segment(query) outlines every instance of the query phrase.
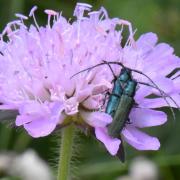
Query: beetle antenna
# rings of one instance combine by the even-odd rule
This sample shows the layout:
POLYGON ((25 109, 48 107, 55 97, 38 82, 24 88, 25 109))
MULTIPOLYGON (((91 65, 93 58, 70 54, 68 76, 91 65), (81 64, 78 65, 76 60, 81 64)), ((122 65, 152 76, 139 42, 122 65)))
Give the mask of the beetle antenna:
POLYGON ((180 77, 180 74, 171 79, 173 80, 178 79, 176 78, 180 77))
MULTIPOLYGON (((159 91, 161 95, 164 99, 169 107, 172 113, 174 120, 175 118, 175 114, 172 107, 171 107, 169 102, 167 101, 167 97, 171 99, 174 104, 175 104, 179 111, 180 109, 180 107, 179 106, 174 99, 158 87, 158 85, 148 76, 142 72, 135 69, 128 68, 124 66, 121 62, 108 62, 104 60, 103 61, 103 62, 93 66, 85 69, 81 71, 80 71, 72 76, 70 77, 72 78, 77 75, 83 72, 88 71, 96 67, 103 65, 105 65, 105 64, 109 66, 111 71, 112 72, 113 72, 113 76, 115 76, 113 71, 111 67, 110 64, 115 64, 119 65, 124 68, 126 68, 132 71, 145 76, 153 85, 148 84, 144 83, 144 85, 146 84, 148 86, 155 88, 159 91)), ((141 84, 143 84, 142 82, 141 84)))
MULTIPOLYGON (((128 69, 137 73, 145 76, 154 86, 154 88, 158 89, 162 96, 163 94, 171 99, 177 107, 179 110, 180 108, 178 105, 171 96, 170 96, 161 89, 160 89, 156 83, 148 76, 144 73, 135 69, 127 68, 128 69)), ((107 62, 110 64, 117 64, 121 66, 124 67, 124 65, 122 66, 122 63, 118 62, 107 62)))
MULTIPOLYGON (((161 89, 157 89, 159 90, 162 91, 163 94, 161 94, 164 99, 165 100, 167 104, 170 109, 173 116, 174 121, 176 118, 173 108, 171 107, 169 102, 167 101, 166 97, 172 98, 170 99, 175 103, 179 110, 179 107, 172 97, 168 95, 166 95, 165 91, 164 93, 161 89)), ((144 85, 154 88, 156 88, 156 89, 158 88, 150 84, 142 82, 137 82, 140 84, 144 85)))
MULTIPOLYGON (((87 71, 88 71, 102 65, 108 65, 108 66, 110 69, 115 79, 117 78, 112 69, 112 67, 111 67, 109 62, 105 61, 103 61, 103 62, 90 67, 82 70, 77 73, 76 73, 69 78, 71 79, 79 74, 84 72, 87 71)), ((124 66, 122 65, 122 67, 126 67, 124 66)))

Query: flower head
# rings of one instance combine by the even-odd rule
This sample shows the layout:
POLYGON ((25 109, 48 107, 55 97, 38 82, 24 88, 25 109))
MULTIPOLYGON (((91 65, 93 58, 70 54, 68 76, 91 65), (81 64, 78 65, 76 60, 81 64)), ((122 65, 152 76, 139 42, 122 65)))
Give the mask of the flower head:
MULTIPOLYGON (((48 17, 47 26, 43 27, 38 25, 34 14, 38 7, 33 7, 29 15, 34 18, 35 25, 32 25, 28 28, 24 23, 27 17, 20 14, 15 15, 20 19, 12 22, 8 23, 1 35, 0 48, 0 103, 1 101, 0 109, 13 109, 19 112, 15 122, 17 126, 23 126, 32 137, 40 137, 48 135, 55 129, 57 125, 64 125, 69 122, 68 118, 73 122, 79 124, 86 124, 93 128, 103 128, 113 120, 108 114, 99 111, 104 97, 103 92, 113 86, 110 81, 111 77, 110 71, 108 74, 104 71, 99 72, 95 71, 80 75, 74 78, 70 78, 80 70, 100 62, 103 59, 114 60, 119 59, 119 45, 120 33, 113 33, 117 20, 108 18, 107 13, 103 8, 95 12, 90 12, 91 6, 87 4, 78 3, 73 14, 78 18, 72 24, 60 14, 52 10, 44 10, 48 17), (84 11, 89 12, 89 17, 84 17, 84 11), (8 38, 8 42, 3 40, 6 35, 8 38), (74 118, 78 115, 81 119, 74 118), (108 47, 111 42, 111 48, 108 47)), ((118 144, 121 141, 117 140, 118 144)))
MULTIPOLYGON (((96 137, 105 144, 108 151, 113 155, 117 153, 121 140, 117 138, 113 138, 108 135, 107 129, 107 125, 112 122, 112 117, 104 112, 103 99, 104 101, 104 92, 113 88, 112 82, 113 76, 108 66, 101 66, 85 73, 82 73, 72 78, 73 75, 82 70, 102 62, 103 60, 110 61, 117 61, 122 62, 125 66, 145 72, 157 83, 160 88, 173 98, 180 104, 178 82, 177 78, 167 78, 166 76, 179 66, 179 58, 173 55, 173 49, 168 45, 163 43, 156 45, 157 39, 156 34, 150 33, 141 36, 135 43, 131 24, 127 21, 116 18, 110 19, 104 7, 97 11, 91 11, 91 6, 83 3, 78 3, 73 14, 77 19, 71 23, 59 13, 52 10, 44 10, 48 17, 47 26, 43 27, 38 25, 34 14, 37 7, 32 8, 29 16, 34 18, 35 25, 28 27, 23 23, 28 18, 23 15, 17 14, 18 20, 8 23, 1 36, 0 47, 0 109, 12 109, 17 110, 19 114, 16 119, 16 126, 23 126, 32 137, 40 137, 48 135, 53 132, 57 125, 64 125, 70 122, 80 125, 85 124, 94 129, 96 137), (128 25, 130 34, 127 43, 124 47, 121 45, 123 28, 118 31, 116 27, 123 25, 128 25), (4 36, 8 36, 8 42, 4 41, 4 36), (88 12, 88 16, 84 16, 84 12, 88 12)), ((134 107, 129 116, 132 123, 125 126, 122 132, 123 139, 136 148, 140 150, 155 150, 159 148, 159 142, 156 137, 151 137, 137 129, 152 126, 160 125, 166 122, 167 118, 165 113, 151 109, 161 107, 167 105, 162 97, 150 99, 146 98, 148 95, 155 94, 159 95, 159 91, 151 87, 140 85, 135 96, 135 100, 139 107, 134 107)), ((133 73, 134 79, 144 82, 148 82, 148 79, 140 75, 133 73)), ((117 75, 120 71, 120 66, 112 66, 117 75)), ((173 102, 169 100, 169 103, 174 106, 173 102)))

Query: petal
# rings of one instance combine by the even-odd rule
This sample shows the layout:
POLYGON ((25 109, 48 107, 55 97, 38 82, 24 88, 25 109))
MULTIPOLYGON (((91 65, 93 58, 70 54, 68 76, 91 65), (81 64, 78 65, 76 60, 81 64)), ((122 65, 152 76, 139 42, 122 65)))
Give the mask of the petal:
POLYGON ((180 62, 178 57, 172 54, 173 52, 173 48, 166 44, 160 43, 162 44, 159 44, 147 58, 145 61, 144 66, 144 73, 145 71, 147 75, 151 75, 151 78, 156 77, 157 77, 157 71, 158 73, 158 77, 162 76, 166 76, 172 72, 175 69, 179 67, 180 67, 180 62), (150 67, 152 68, 149 68, 150 67), (162 68, 163 67, 165 68, 162 68))
POLYGON ((95 132, 96 138, 102 142, 105 146, 107 150, 108 150, 110 154, 114 156, 115 155, 116 155, 119 148, 119 146, 121 142, 119 139, 110 137, 107 132, 107 129, 105 128, 95 128, 95 132))
POLYGON ((112 84, 108 81, 104 79, 100 79, 102 80, 96 84, 93 85, 92 94, 95 95, 106 91, 107 90, 112 88, 112 84))
POLYGON ((14 110, 18 109, 16 105, 12 104, 2 104, 4 105, 0 105, 0 109, 3 110, 14 110))
POLYGON ((163 112, 149 109, 133 108, 130 114, 130 119, 134 126, 141 128, 147 127, 156 126, 163 124, 167 121, 167 115, 163 112))
POLYGON ((139 89, 137 89, 135 96, 135 100, 138 100, 136 101, 140 100, 145 97, 151 94, 152 94, 152 88, 144 85, 140 85, 139 83, 139 89))
POLYGON ((92 90, 90 86, 88 88, 84 88, 81 90, 77 90, 76 88, 77 95, 76 95, 78 102, 81 102, 85 100, 86 99, 88 99, 86 98, 92 94, 92 90))
POLYGON ((54 103, 50 103, 49 106, 50 111, 51 115, 51 118, 58 121, 55 123, 59 122, 57 123, 63 123, 61 122, 65 119, 61 118, 65 116, 62 116, 62 112, 64 109, 64 104, 61 102, 52 102, 54 103))
POLYGON ((106 125, 111 123, 112 122, 112 118, 109 114, 102 112, 88 112, 82 111, 80 112, 82 117, 90 126, 95 127, 105 127, 106 125))
MULTIPOLYGON (((172 93, 175 89, 173 82, 171 79, 164 77, 160 76, 162 77, 158 77, 158 76, 154 79, 153 80, 154 82, 160 89, 169 94, 170 93, 172 93)), ((154 88, 152 89, 154 93, 159 94, 160 94, 159 90, 156 88, 154 88)))
MULTIPOLYGON (((44 104, 41 106, 46 106, 46 109, 49 111, 43 111, 45 112, 38 111, 34 114, 29 114, 25 111, 24 113, 26 114, 22 114, 16 117, 16 124, 17 126, 24 125, 24 127, 32 137, 40 137, 49 135, 55 128, 57 124, 62 122, 63 120, 62 116, 61 115, 64 108, 63 104, 60 102, 54 102, 47 105, 48 104, 44 104)), ((40 108, 36 110, 43 110, 40 108)))
MULTIPOLYGON (((153 62, 156 64, 152 67, 152 70, 151 71, 158 72, 158 75, 162 75, 165 76, 169 74, 174 70, 175 70, 175 69, 180 67, 180 58, 174 55, 169 55, 169 56, 163 59, 159 59, 157 63, 157 61, 153 62), (164 67, 166 68, 161 68, 164 67)), ((149 70, 147 66, 147 72, 149 72, 150 70, 150 68, 149 70)))
POLYGON ((86 100, 82 103, 84 107, 86 107, 88 109, 96 109, 100 108, 103 97, 103 95, 101 94, 97 95, 90 96, 87 100, 86 100))
POLYGON ((49 98, 49 94, 45 88, 44 87, 43 82, 40 81, 40 83, 38 80, 34 80, 34 81, 30 83, 29 87, 27 89, 30 94, 32 94, 32 96, 38 97, 43 101, 44 101, 49 98))
POLYGON ((180 96, 179 94, 175 94, 173 95, 169 95, 172 97, 175 102, 175 103, 169 98, 167 96, 166 100, 163 98, 155 98, 151 99, 145 98, 140 101, 137 101, 137 102, 139 106, 139 107, 144 108, 152 108, 167 107, 171 106, 172 107, 177 108, 177 106, 180 107, 180 96), (166 101, 167 99, 168 103, 166 101))
POLYGON ((177 72, 172 78, 171 76, 172 79, 175 78, 173 81, 175 89, 173 89, 175 90, 173 91, 180 92, 180 70, 178 74, 177 72))
POLYGON ((15 121, 16 126, 20 126, 30 122, 34 119, 33 118, 27 115, 18 115, 16 118, 16 123, 15 121))
MULTIPOLYGON (((178 78, 180 75, 180 71, 178 71, 170 77, 172 78, 170 79, 180 79, 180 78, 178 78)), ((180 58, 179 57, 179 59, 180 59, 180 58)))
MULTIPOLYGON (((174 50, 171 46, 165 43, 159 43, 155 48, 154 46, 152 53, 148 56, 147 61, 148 59, 149 63, 152 63, 152 66, 155 67, 156 67, 156 63, 155 65, 154 62, 158 62, 157 59, 158 57, 158 60, 166 59, 168 56, 173 54, 174 50)), ((148 65, 147 63, 146 66, 148 65)))
POLYGON ((125 140, 136 149, 139 150, 158 150, 160 148, 160 144, 159 140, 155 137, 152 137, 148 135, 147 134, 140 131, 136 128, 132 127, 134 126, 127 125, 125 129, 122 132, 123 135, 125 140))
POLYGON ((19 113, 22 114, 35 115, 39 115, 39 114, 43 115, 45 111, 47 114, 48 110, 47 106, 46 106, 43 104, 41 104, 35 101, 28 101, 30 102, 25 102, 23 105, 22 103, 19 109, 19 113))
POLYGON ((146 33, 140 36, 141 37, 137 40, 136 44, 137 43, 138 48, 142 49, 143 53, 147 53, 148 51, 153 49, 153 48, 157 42, 158 39, 156 34, 152 33, 153 32, 149 32, 147 33, 146 33))
POLYGON ((57 123, 55 123, 59 120, 56 119, 55 121, 51 119, 46 118, 48 119, 37 118, 37 119, 32 121, 32 122, 29 123, 24 125, 24 127, 32 137, 36 138, 46 136, 50 134, 55 128, 57 123))

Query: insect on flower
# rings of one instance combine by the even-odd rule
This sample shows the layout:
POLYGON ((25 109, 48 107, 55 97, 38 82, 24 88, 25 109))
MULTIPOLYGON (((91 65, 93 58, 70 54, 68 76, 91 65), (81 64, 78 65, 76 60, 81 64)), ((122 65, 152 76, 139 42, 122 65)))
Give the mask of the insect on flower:
MULTIPOLYGON (((178 103, 168 94, 164 91, 148 76, 144 73, 136 69, 126 68, 123 64, 123 63, 118 61, 116 62, 111 62, 105 61, 103 62, 95 65, 86 69, 82 70, 72 76, 76 76, 78 74, 88 70, 89 71, 96 67, 107 64, 109 67, 114 77, 114 85, 108 101, 107 103, 105 112, 111 115, 113 119, 113 121, 111 124, 107 125, 108 133, 111 137, 118 138, 122 139, 120 134, 125 127, 128 121, 129 126, 132 126, 130 120, 129 121, 129 116, 134 105, 138 108, 134 98, 137 88, 136 89, 137 83, 147 87, 156 89, 159 93, 158 95, 165 100, 166 105, 167 104, 171 111, 174 119, 175 119, 175 114, 173 109, 170 104, 169 100, 174 104, 175 108, 176 108, 180 109, 178 103), (132 76, 132 72, 138 73, 139 74, 145 76, 149 82, 150 83, 144 82, 137 82, 132 76), (110 64, 114 64, 119 65, 123 68, 122 69, 120 73, 117 77, 114 73, 110 64)), ((119 150, 119 152, 117 153, 121 160, 124 161, 124 153, 122 143, 122 141, 119 150)), ((170 80, 173 80, 179 77, 178 75, 174 78, 170 80)), ((156 93, 152 92, 147 95, 154 94, 158 94, 156 93)), ((136 44, 135 46, 134 40, 132 43, 135 48, 136 44)), ((179 64, 177 60, 177 65, 180 65, 179 64)), ((131 41, 133 36, 131 35, 131 41)), ((131 34, 132 33, 132 29, 130 33, 131 34)), ((137 59, 134 60, 137 61, 137 59)))
MULTIPOLYGON (((94 130, 96 138, 102 142, 111 155, 116 155, 121 144, 121 138, 139 150, 157 150, 160 146, 158 139, 141 132, 138 128, 161 125, 166 122, 167 118, 165 113, 153 109, 166 106, 178 107, 170 98, 176 99, 177 104, 180 104, 178 80, 177 74, 169 78, 165 77, 179 66, 179 58, 173 55, 173 49, 168 45, 162 43, 156 46, 157 36, 151 32, 143 35, 136 41, 134 40, 132 27, 130 22, 117 18, 110 18, 107 12, 103 7, 96 11, 91 11, 92 6, 84 3, 77 3, 74 13, 76 19, 72 22, 69 21, 59 13, 52 10, 44 10, 48 17, 46 26, 39 26, 35 16, 36 6, 32 8, 28 18, 20 14, 16 14, 17 20, 7 24, 0 37, 0 109, 5 110, 15 110, 19 112, 15 122, 16 126, 23 126, 30 135, 35 138, 46 136, 52 133, 57 126, 63 127, 70 123, 73 123, 79 126, 85 126, 94 130), (124 67, 144 72, 158 85, 159 89, 152 87, 153 83, 143 76, 132 71, 132 78, 129 78, 122 88, 122 94, 118 93, 121 97, 125 91, 127 83, 134 79, 138 82, 143 82, 152 86, 147 86, 138 83, 138 88, 136 88, 134 99, 138 107, 133 106, 129 115, 130 123, 121 129, 120 137, 110 136, 108 132, 112 124, 113 120, 110 114, 106 113, 105 106, 103 106, 104 92, 112 89, 112 80, 119 75, 121 68, 115 63, 121 63, 124 67), (107 65, 99 67, 87 73, 81 73, 72 79, 71 77, 82 69, 85 69, 102 63, 107 65), (124 47, 121 44, 123 38, 122 33, 125 24, 129 30, 129 37, 124 47), (34 19, 34 23, 28 27, 24 24, 30 16, 34 19), (158 95, 154 98, 147 98, 152 94, 158 95), (122 27, 119 31, 117 26, 122 27), (105 59, 107 63, 101 61, 105 59), (112 66, 112 71, 108 70, 112 66), (164 101, 165 95, 167 102, 164 101), (102 107, 102 111, 98 110, 102 107), (8 38, 8 41, 3 40, 8 38)), ((117 98, 119 104, 122 98, 117 98)), ((115 112, 119 112, 116 105, 115 112)))
MULTIPOLYGON (((136 70, 131 69, 124 67, 123 63, 117 62, 110 62, 104 61, 104 62, 89 68, 83 70, 79 72, 74 75, 75 76, 78 74, 88 70, 91 70, 96 67, 107 64, 112 72, 114 76, 114 85, 108 101, 107 103, 105 112, 111 115, 113 119, 113 122, 107 126, 109 135, 114 138, 121 138, 120 134, 123 129, 127 123, 130 123, 129 116, 130 112, 134 105, 138 106, 135 102, 134 98, 136 91, 137 84, 140 84, 148 86, 157 89, 160 93, 171 110, 173 116, 175 119, 175 115, 173 110, 166 98, 169 97, 174 103, 177 107, 179 109, 180 109, 178 105, 175 100, 163 91, 155 84, 151 78, 150 78, 145 74, 136 70), (152 84, 153 85, 141 82, 137 82, 137 81, 133 79, 132 74, 133 71, 142 75, 146 77, 152 84), (110 64, 114 64, 122 66, 122 68, 120 73, 118 77, 116 77, 114 73, 110 64)), ((119 150, 117 154, 123 163, 125 159, 125 157, 122 143, 122 141, 119 150)))

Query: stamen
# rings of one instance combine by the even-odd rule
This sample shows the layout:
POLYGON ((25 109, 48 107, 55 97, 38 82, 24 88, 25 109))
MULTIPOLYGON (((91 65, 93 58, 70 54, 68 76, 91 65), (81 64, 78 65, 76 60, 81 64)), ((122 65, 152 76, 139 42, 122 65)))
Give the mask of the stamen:
POLYGON ((90 11, 92 7, 91 5, 84 3, 77 3, 75 10, 74 9, 74 14, 72 14, 78 18, 76 19, 81 19, 83 17, 84 11, 90 11))
MULTIPOLYGON (((14 30, 16 30, 16 21, 13 21, 9 23, 8 22, 7 27, 11 28, 9 27, 13 26, 14 30)), ((18 19, 18 21, 19 21, 19 20, 18 19)))
POLYGON ((20 26, 22 28, 27 29, 27 28, 24 24, 20 23, 17 22, 16 24, 20 26))
POLYGON ((26 98, 28 101, 29 97, 24 87, 21 87, 21 91, 25 99, 26 98))
POLYGON ((89 10, 93 7, 89 4, 85 3, 77 3, 77 6, 80 6, 86 8, 88 10, 89 10))
POLYGON ((103 13, 103 18, 105 15, 105 19, 106 19, 110 18, 108 16, 108 14, 105 8, 103 7, 101 7, 99 11, 102 13, 103 13))
POLYGON ((84 11, 90 11, 92 7, 91 5, 84 3, 77 3, 76 7, 74 11, 74 14, 73 15, 77 17, 78 28, 77 31, 77 45, 79 43, 80 33, 80 25, 82 20, 87 18, 82 17, 84 16, 84 11))
POLYGON ((27 20, 28 18, 28 17, 22 14, 18 13, 17 13, 14 15, 22 20, 27 20))
POLYGON ((51 16, 54 16, 54 20, 56 15, 57 17, 58 13, 56 11, 50 10, 48 9, 44 11, 48 16, 48 27, 50 27, 50 24, 51 16))
POLYGON ((15 30, 13 31, 9 31, 8 33, 8 37, 12 37, 13 35, 18 34, 16 33, 20 31, 19 30, 15 30))
POLYGON ((2 34, 3 37, 5 34, 9 34, 10 32, 11 31, 12 31, 9 25, 7 23, 7 25, 3 31, 2 34))
POLYGON ((44 12, 49 15, 54 16, 58 15, 58 13, 56 11, 52 10, 46 9, 44 12))
POLYGON ((34 13, 37 9, 37 6, 34 6, 31 10, 29 14, 29 17, 33 17, 33 18, 35 25, 39 31, 39 26, 36 20, 34 13))
POLYGON ((35 6, 30 10, 29 17, 32 17, 34 13, 37 9, 37 6, 35 6))
POLYGON ((13 26, 14 30, 17 30, 16 25, 20 26, 18 27, 24 27, 22 28, 27 29, 27 27, 19 20, 13 20, 15 21, 10 21, 12 22, 8 23, 9 28, 11 26, 13 26))
POLYGON ((98 22, 99 21, 99 17, 100 13, 99 11, 93 11, 87 14, 91 17, 90 18, 95 22, 98 22))
POLYGON ((15 20, 8 23, 9 26, 16 24, 21 24, 21 21, 19 20, 15 20))
POLYGON ((134 38, 134 33, 132 29, 132 26, 130 22, 126 20, 120 19, 118 24, 120 25, 124 25, 128 26, 130 35, 129 38, 130 41, 133 47, 136 48, 136 44, 134 38))
MULTIPOLYGON (((133 43, 132 41, 131 43, 131 37, 129 36, 124 46, 125 47, 129 44, 131 46, 133 46, 132 42, 133 43)), ((136 28, 133 33, 133 38, 137 30, 136 28)))

